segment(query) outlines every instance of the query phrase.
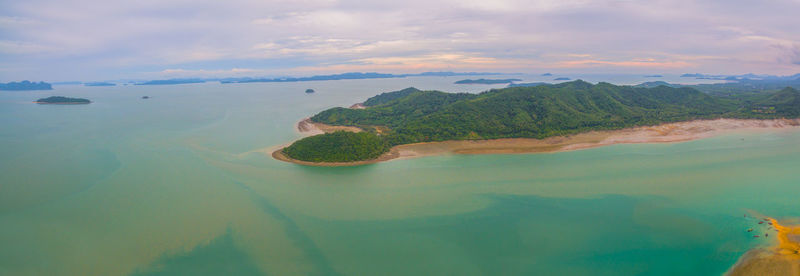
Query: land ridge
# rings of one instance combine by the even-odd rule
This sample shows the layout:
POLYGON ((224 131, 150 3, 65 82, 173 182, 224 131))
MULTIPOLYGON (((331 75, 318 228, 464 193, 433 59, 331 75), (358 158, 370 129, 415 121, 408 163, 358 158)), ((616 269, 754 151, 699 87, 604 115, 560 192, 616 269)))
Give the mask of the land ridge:
MULTIPOLYGON (((348 162, 374 159, 400 145, 441 142, 462 145, 452 151, 459 152, 472 151, 478 141, 525 138, 526 143, 514 146, 517 151, 532 151, 529 141, 547 140, 551 137, 574 137, 585 138, 590 133, 603 133, 607 131, 698 120, 731 119, 748 119, 771 120, 786 118, 800 118, 800 92, 792 88, 752 95, 730 96, 709 95, 692 88, 660 86, 650 88, 614 85, 607 83, 593 84, 579 80, 555 85, 494 89, 477 94, 419 90, 412 87, 397 91, 379 94, 349 108, 337 107, 324 110, 309 118, 309 121, 334 131, 321 131, 319 135, 299 139, 283 151, 289 158, 313 162, 348 162), (334 130, 346 130, 353 127, 364 131, 358 134, 338 133, 334 130)), ((503 146, 499 152, 508 152, 510 146, 503 146)), ((539 152, 542 146, 535 146, 539 152)))

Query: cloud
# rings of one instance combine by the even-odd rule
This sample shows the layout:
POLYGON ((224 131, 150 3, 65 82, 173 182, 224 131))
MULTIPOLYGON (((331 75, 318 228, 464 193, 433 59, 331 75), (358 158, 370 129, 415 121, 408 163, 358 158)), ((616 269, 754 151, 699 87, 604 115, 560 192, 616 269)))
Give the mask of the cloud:
POLYGON ((702 71, 720 73, 758 72, 765 73, 792 73, 797 70, 797 46, 800 34, 794 23, 800 1, 692 0, 532 0, 443 0, 371 1, 349 0, 262 1, 240 0, 109 1, 93 0, 28 0, 23 1, 0 1, 0 67, 26 66, 22 69, 2 74, 7 78, 48 79, 72 79, 132 78, 172 68, 196 68, 181 74, 233 73, 231 68, 251 68, 255 70, 297 72, 343 70, 454 70, 533 71, 549 68, 590 71, 625 68, 658 72, 702 71), (78 66, 82 70, 62 70, 78 66))
POLYGON ((778 62, 796 65, 800 65, 800 44, 794 44, 790 46, 786 45, 782 45, 778 44, 773 46, 778 49, 779 53, 777 60, 778 62))

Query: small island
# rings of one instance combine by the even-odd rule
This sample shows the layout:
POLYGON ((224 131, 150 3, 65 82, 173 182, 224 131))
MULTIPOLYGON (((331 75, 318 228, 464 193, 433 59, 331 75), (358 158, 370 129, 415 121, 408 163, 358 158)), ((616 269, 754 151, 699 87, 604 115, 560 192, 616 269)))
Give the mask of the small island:
POLYGON ((560 81, 562 80, 567 81, 572 79, 565 77, 558 77, 560 78, 556 78, 553 80, 560 81))
POLYGON ((412 88, 381 94, 368 99, 356 107, 347 108, 339 107, 323 111, 306 120, 302 129, 317 128, 314 132, 322 134, 301 139, 289 146, 272 154, 276 159, 305 165, 328 166, 341 166, 367 164, 397 158, 452 153, 518 153, 569 150, 621 143, 672 142, 703 138, 722 131, 747 128, 776 128, 800 125, 800 92, 790 87, 777 91, 737 96, 715 96, 690 87, 674 87, 659 85, 654 87, 620 86, 605 83, 593 84, 578 80, 558 84, 496 89, 477 94, 424 91, 412 88), (340 132, 355 129, 357 133, 340 132))
POLYGON ((541 76, 552 76, 552 74, 550 73, 543 73, 545 74, 541 74, 541 76))
POLYGON ((650 78, 660 78, 664 76, 662 75, 655 74, 653 75, 646 75, 643 77, 650 78))
POLYGON ((35 103, 40 104, 87 104, 91 103, 91 101, 87 99, 79 98, 72 98, 60 96, 50 96, 52 97, 43 98, 36 100, 35 103))
POLYGON ((141 99, 148 99, 151 97, 147 96, 142 96, 141 99))
POLYGON ((48 83, 42 82, 32 82, 25 80, 21 82, 0 83, 0 90, 15 91, 40 90, 52 90, 52 85, 48 83))
POLYGON ((465 80, 460 80, 455 82, 455 84, 502 84, 511 83, 515 81, 521 81, 521 79, 474 79, 476 80, 470 79, 463 79, 465 80))
POLYGON ((307 89, 306 88, 305 93, 315 93, 315 90, 313 89, 307 89))

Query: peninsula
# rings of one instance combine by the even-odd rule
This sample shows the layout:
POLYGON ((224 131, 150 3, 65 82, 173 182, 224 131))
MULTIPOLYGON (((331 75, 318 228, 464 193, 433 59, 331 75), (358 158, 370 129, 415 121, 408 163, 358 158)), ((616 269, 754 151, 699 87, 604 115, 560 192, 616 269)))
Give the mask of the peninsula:
POLYGON ((72 98, 60 96, 50 96, 52 97, 43 98, 36 100, 35 103, 42 104, 87 104, 91 103, 91 101, 87 99, 79 98, 72 98))
POLYGON ((374 162, 407 156, 410 150, 416 156, 433 153, 511 153, 568 150, 617 143, 660 142, 673 142, 701 138, 718 131, 742 128, 784 127, 800 125, 800 92, 790 87, 776 92, 738 97, 727 97, 710 95, 691 88, 618 86, 606 83, 593 84, 578 80, 561 84, 495 89, 478 94, 423 91, 413 88, 380 94, 366 100, 359 108, 333 108, 320 112, 309 119, 308 123, 321 126, 354 127, 362 130, 363 134, 355 135, 333 132, 304 138, 272 155, 284 161, 299 161, 311 165, 348 165, 374 162))

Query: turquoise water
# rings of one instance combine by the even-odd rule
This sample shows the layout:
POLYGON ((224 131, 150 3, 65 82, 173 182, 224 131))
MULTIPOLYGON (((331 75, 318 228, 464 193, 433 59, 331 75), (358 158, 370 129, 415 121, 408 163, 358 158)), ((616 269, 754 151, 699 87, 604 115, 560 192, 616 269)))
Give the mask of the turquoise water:
POLYGON ((302 118, 329 107, 351 105, 377 93, 413 86, 423 89, 477 92, 496 86, 458 86, 451 83, 459 78, 411 78, 401 79, 262 84, 89 87, 57 86, 54 91, 0 92, 0 230, 0 275, 590 275, 722 275, 747 250, 770 242, 743 231, 754 223, 742 215, 752 211, 780 218, 798 218, 800 187, 800 130, 733 134, 678 144, 622 145, 551 154, 438 156, 345 168, 305 167, 273 160, 264 152, 299 137, 293 125, 302 118), (87 97, 95 102, 89 105, 61 106, 31 104, 34 99, 52 95, 87 97), (307 87, 318 91, 313 95, 302 93, 307 87))

